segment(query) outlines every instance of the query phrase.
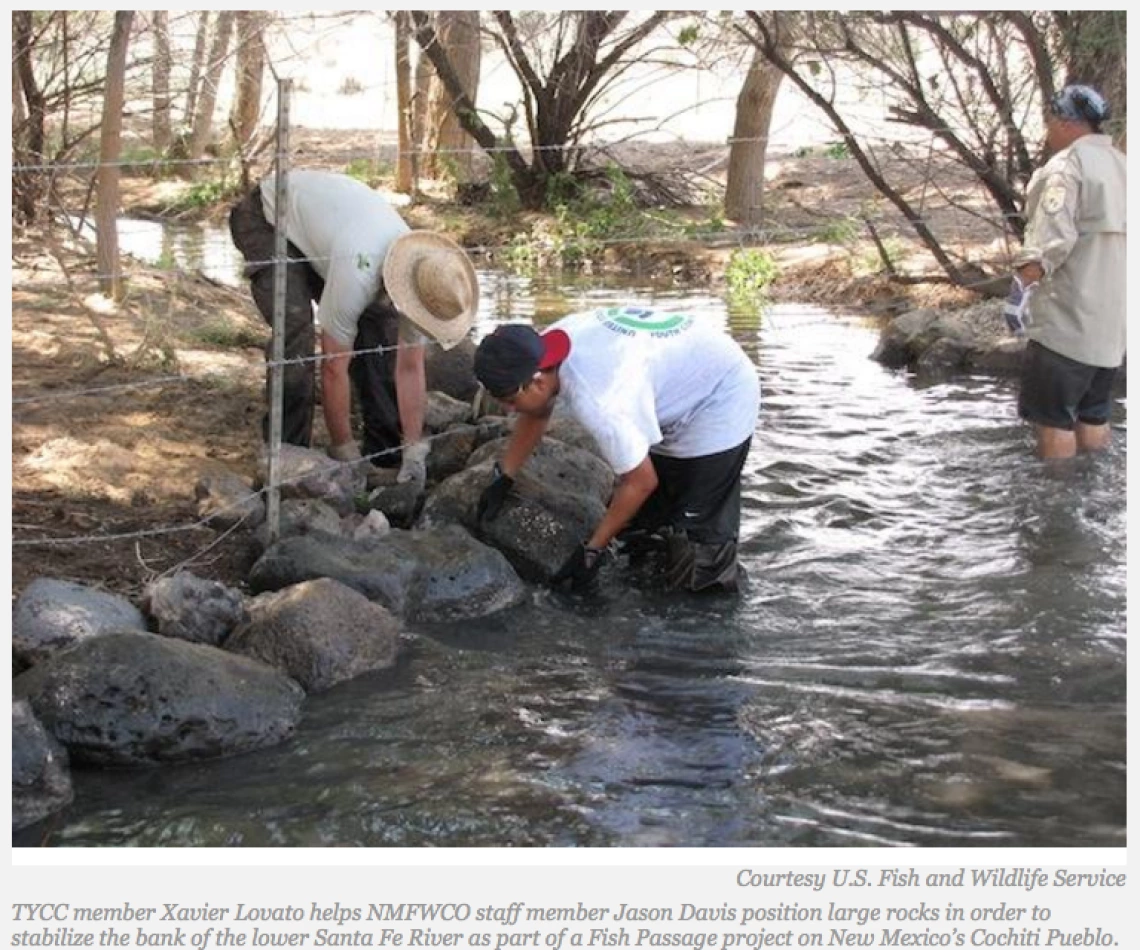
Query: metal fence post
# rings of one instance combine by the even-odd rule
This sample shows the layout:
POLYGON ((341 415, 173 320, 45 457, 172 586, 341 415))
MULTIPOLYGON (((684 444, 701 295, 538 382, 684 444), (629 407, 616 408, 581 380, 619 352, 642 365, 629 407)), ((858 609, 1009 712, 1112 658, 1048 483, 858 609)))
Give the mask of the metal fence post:
POLYGON ((289 114, 292 79, 278 79, 278 94, 277 146, 275 160, 275 189, 274 212, 275 243, 274 248, 274 302, 270 376, 270 386, 267 509, 267 525, 270 545, 278 540, 280 527, 280 453, 283 422, 284 345, 287 278, 287 239, 283 225, 288 197, 287 179, 289 162, 288 144, 289 138, 289 114))

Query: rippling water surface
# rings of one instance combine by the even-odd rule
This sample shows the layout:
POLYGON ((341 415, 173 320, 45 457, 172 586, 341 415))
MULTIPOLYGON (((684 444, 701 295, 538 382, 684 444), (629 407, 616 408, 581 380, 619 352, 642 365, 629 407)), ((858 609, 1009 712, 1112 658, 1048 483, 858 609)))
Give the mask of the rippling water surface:
MULTIPOLYGON (((776 308, 762 320, 728 318, 719 299, 685 297, 682 304, 731 331, 759 366, 763 393, 761 419, 745 474, 742 556, 749 582, 737 599, 667 597, 638 575, 611 569, 597 598, 582 600, 536 588, 524 607, 458 628, 418 629, 398 668, 309 698, 295 739, 274 749, 226 761, 149 771, 76 773, 76 804, 50 833, 49 844, 76 845, 1113 846, 1125 845, 1125 401, 1114 407, 1116 438, 1108 454, 1054 467, 1035 460, 1008 382, 973 378, 924 387, 869 360, 878 328, 865 322, 803 307, 776 308)), ((578 305, 631 299, 614 291, 536 292, 523 281, 485 280, 486 304, 501 318, 548 320, 578 305)))

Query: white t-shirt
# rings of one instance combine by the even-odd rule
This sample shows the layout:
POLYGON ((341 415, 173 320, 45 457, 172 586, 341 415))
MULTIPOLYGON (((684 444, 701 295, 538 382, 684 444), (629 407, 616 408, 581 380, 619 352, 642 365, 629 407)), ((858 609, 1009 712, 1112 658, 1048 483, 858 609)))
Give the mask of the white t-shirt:
POLYGON ((760 400, 757 370, 737 343, 720 328, 686 312, 627 306, 601 308, 567 316, 549 328, 563 330, 571 339, 571 352, 559 371, 560 402, 593 435, 609 464, 622 475, 640 464, 649 452, 688 459, 736 448, 754 433, 760 400))
MULTIPOLYGON (((360 313, 377 298, 382 282, 382 266, 391 242, 410 229, 393 206, 380 194, 350 176, 315 170, 299 170, 288 173, 287 210, 284 220, 286 237, 302 251, 325 282, 316 317, 323 331, 345 346, 353 345, 360 313)), ((260 182, 265 219, 275 224, 275 176, 270 175, 260 182)), ((405 342, 423 342, 423 338, 405 318, 400 319, 400 339, 405 342)))

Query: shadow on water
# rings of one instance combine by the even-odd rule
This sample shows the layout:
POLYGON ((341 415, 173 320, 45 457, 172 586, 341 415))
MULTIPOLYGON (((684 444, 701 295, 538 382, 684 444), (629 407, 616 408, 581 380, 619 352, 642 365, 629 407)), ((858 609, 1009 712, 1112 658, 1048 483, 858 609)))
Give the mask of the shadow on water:
POLYGON ((610 566, 597 597, 578 600, 536 587, 525 605, 483 621, 414 631, 398 667, 309 698, 296 737, 282 746, 232 760, 138 772, 76 772, 76 805, 34 833, 55 845, 978 846, 1125 845, 1125 433, 1123 401, 1116 405, 1117 437, 1107 454, 1057 467, 1035 461, 1008 382, 973 377, 923 388, 868 359, 876 339, 873 324, 805 307, 778 307, 763 315, 727 314, 720 299, 648 288, 544 283, 486 273, 483 327, 502 319, 552 320, 578 307, 636 299, 686 308, 732 332, 759 367, 763 392, 761 420, 746 469, 741 551, 748 578, 740 598, 671 599, 622 563, 610 566))

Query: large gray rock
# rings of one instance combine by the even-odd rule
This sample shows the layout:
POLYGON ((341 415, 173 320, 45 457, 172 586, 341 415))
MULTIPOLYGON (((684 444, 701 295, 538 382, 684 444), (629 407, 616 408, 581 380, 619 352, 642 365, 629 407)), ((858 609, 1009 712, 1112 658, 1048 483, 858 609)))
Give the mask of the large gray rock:
MULTIPOLYGON (((593 497, 607 505, 613 491, 615 476, 609 465, 597 455, 590 451, 546 435, 527 460, 520 473, 561 493, 593 497)), ((500 459, 510 439, 504 438, 480 445, 469 459, 469 468, 500 459)))
POLYGON ((430 432, 440 432, 456 425, 467 423, 471 418, 471 406, 469 401, 461 401, 439 392, 428 392, 425 405, 424 426, 430 432))
POLYGON ((216 529, 223 530, 244 523, 247 528, 257 527, 265 518, 265 503, 262 496, 258 493, 241 477, 233 473, 216 473, 201 477, 195 485, 195 497, 198 503, 198 515, 216 529))
POLYGON ((144 615, 126 598, 67 581, 49 578, 38 578, 31 583, 19 597, 14 608, 12 642, 14 672, 20 672, 83 640, 113 630, 129 629, 146 630, 147 624, 144 615))
POLYGON ((32 825, 72 802, 73 794, 66 751, 43 727, 35 717, 30 705, 25 700, 15 700, 12 705, 12 828, 16 830, 32 825))
MULTIPOLYGON (((889 367, 911 369, 920 378, 939 380, 958 373, 984 373, 1000 376, 1019 376, 1022 370, 1027 341, 1008 332, 1001 313, 1002 301, 986 300, 971 306, 955 310, 920 309, 909 311, 893 319, 882 331, 872 358, 889 367)), ((1115 377, 1114 394, 1123 395, 1126 389, 1126 373, 1122 367, 1115 377)))
POLYGON ((135 631, 120 631, 84 640, 12 680, 13 698, 26 699, 45 728, 68 749, 72 761, 101 765, 136 766, 225 756, 273 745, 291 736, 299 717, 304 692, 293 680, 259 662, 206 646, 135 631))
MULTIPOLYGON (((283 443, 280 456, 280 490, 282 498, 314 498, 323 500, 342 516, 355 511, 355 499, 366 492, 366 475, 364 467, 358 464, 341 462, 329 458, 326 452, 283 443)), ((261 466, 263 480, 267 479, 268 461, 262 457, 261 466)))
POLYGON ((1009 336, 1002 317, 1000 301, 987 300, 969 307, 948 311, 925 308, 910 311, 893 319, 883 330, 872 358, 891 368, 907 367, 923 377, 941 378, 960 372, 982 370, 1010 375, 1019 371, 1026 341, 1009 336))
POLYGON ((429 391, 441 392, 455 399, 470 403, 480 387, 472 369, 476 345, 470 340, 465 340, 447 351, 435 346, 427 347, 425 355, 425 366, 426 386, 429 391))
POLYGON ((393 474, 392 479, 387 479, 371 491, 367 497, 367 503, 370 509, 382 512, 391 525, 400 528, 408 528, 413 524, 423 500, 423 493, 415 482, 410 481, 402 483, 395 482, 393 474))
POLYGON ((430 443, 430 450, 427 461, 427 476, 429 484, 437 483, 462 470, 479 444, 480 428, 473 425, 459 425, 435 436, 430 443))
POLYGON ((491 462, 467 469, 444 482, 429 498, 419 523, 426 528, 454 522, 464 525, 481 539, 501 552, 520 576, 531 581, 546 583, 603 517, 606 507, 595 495, 564 492, 525 473, 520 474, 497 517, 490 521, 476 522, 475 513, 479 497, 492 479, 491 462))
POLYGON ((602 456, 596 441, 587 429, 569 414, 556 410, 548 424, 544 438, 553 439, 585 451, 602 460, 602 456))
MULTIPOLYGON (((346 528, 343 520, 352 518, 355 513, 342 516, 328 503, 318 498, 298 497, 288 497, 281 500, 279 509, 278 538, 318 531, 334 534, 351 534, 351 528, 346 528)), ((269 526, 267 521, 256 530, 254 537, 260 554, 269 546, 269 526)))
POLYGON ((319 577, 334 578, 406 619, 451 621, 487 615, 522 602, 527 589, 501 553, 479 542, 456 525, 427 531, 394 530, 382 539, 357 541, 317 533, 282 540, 259 559, 251 572, 250 585, 254 591, 276 590, 319 577))
POLYGON ((589 452, 545 437, 522 469, 498 516, 492 521, 477 522, 476 511, 480 496, 491 480, 493 460, 499 457, 506 441, 491 442, 475 451, 468 468, 443 482, 429 495, 418 523, 423 528, 457 522, 503 553, 522 578, 543 583, 564 563, 578 544, 585 540, 604 514, 615 480, 610 466, 589 452))
POLYGON ((250 605, 249 620, 234 632, 226 644, 226 649, 248 656, 281 670, 298 682, 309 693, 320 691, 364 673, 390 667, 395 663, 401 624, 388 610, 338 581, 327 578, 319 578, 254 598, 250 605))
POLYGON ((244 599, 241 593, 218 582, 199 578, 188 572, 181 571, 172 576, 160 578, 147 586, 143 593, 142 608, 153 620, 159 635, 216 646, 221 643, 245 616, 244 599))

